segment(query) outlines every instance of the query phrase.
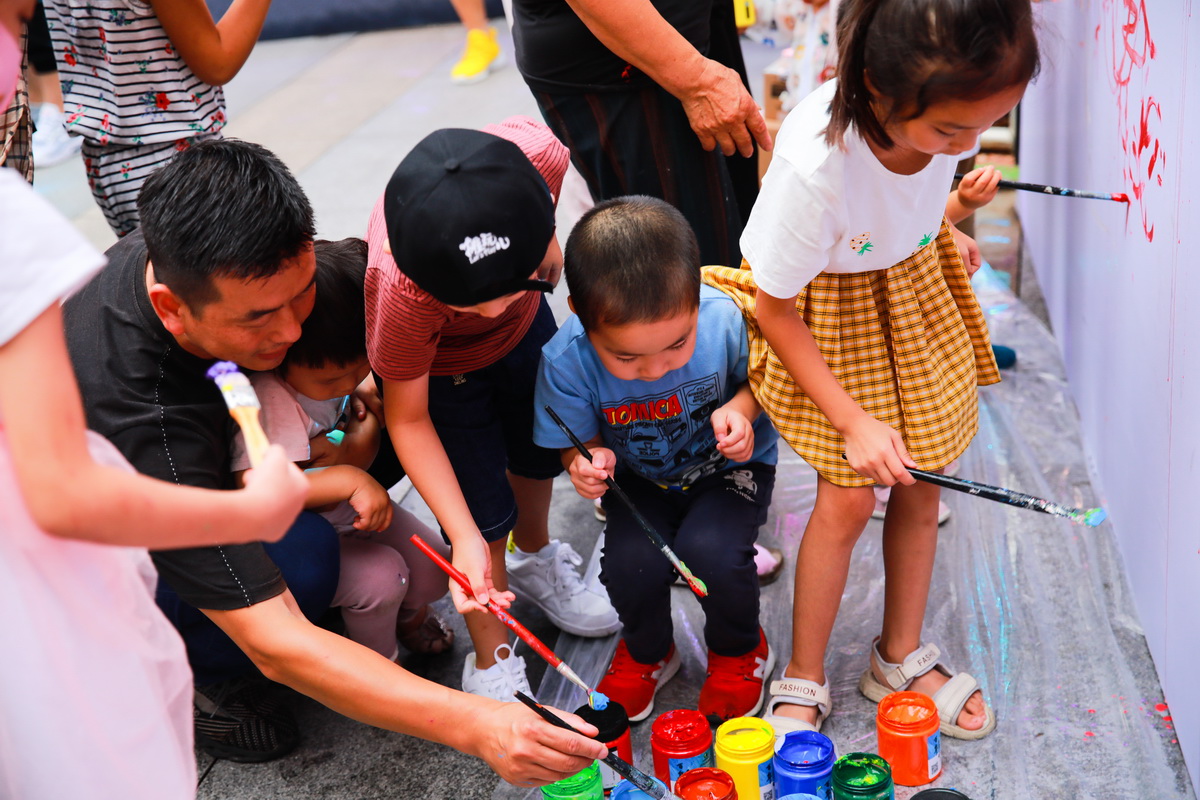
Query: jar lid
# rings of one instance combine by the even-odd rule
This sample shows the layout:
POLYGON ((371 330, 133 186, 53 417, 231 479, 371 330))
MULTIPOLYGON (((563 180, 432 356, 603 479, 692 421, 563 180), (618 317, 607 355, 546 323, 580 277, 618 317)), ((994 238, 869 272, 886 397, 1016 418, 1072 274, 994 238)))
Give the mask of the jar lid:
POLYGON ((594 738, 605 743, 612 742, 621 737, 630 727, 627 712, 621 704, 610 699, 606 708, 600 709, 593 708, 586 704, 576 709, 574 713, 599 729, 598 733, 594 738))
POLYGON ((911 800, 971 800, 968 796, 958 790, 950 788, 930 788, 922 791, 912 796, 911 800))

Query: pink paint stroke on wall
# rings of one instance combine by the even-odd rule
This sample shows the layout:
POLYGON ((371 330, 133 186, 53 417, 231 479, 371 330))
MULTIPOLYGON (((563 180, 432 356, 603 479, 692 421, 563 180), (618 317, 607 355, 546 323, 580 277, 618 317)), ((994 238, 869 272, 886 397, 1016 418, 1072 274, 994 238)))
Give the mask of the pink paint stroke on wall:
POLYGON ((1116 99, 1119 123, 1118 138, 1124 156, 1123 177, 1133 204, 1137 205, 1144 234, 1148 241, 1153 241, 1155 228, 1148 206, 1147 189, 1153 190, 1162 186, 1166 155, 1156 131, 1161 127, 1163 117, 1161 104, 1151 96, 1130 97, 1132 83, 1139 92, 1144 89, 1150 63, 1156 56, 1156 47, 1150 33, 1145 0, 1103 0, 1101 7, 1101 22, 1096 26, 1095 35, 1111 77, 1111 88, 1116 99))

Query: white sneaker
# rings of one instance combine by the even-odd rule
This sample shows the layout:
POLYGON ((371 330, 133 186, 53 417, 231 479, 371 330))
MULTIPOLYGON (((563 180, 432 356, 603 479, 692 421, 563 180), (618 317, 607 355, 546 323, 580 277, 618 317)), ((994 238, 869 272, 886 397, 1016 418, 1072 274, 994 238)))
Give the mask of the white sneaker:
POLYGON ((32 137, 32 146, 35 168, 51 167, 64 162, 75 156, 81 151, 82 137, 74 137, 69 135, 64 127, 65 114, 52 103, 44 103, 38 107, 35 122, 37 129, 32 137))
POLYGON ((582 558, 570 545, 557 540, 553 540, 535 554, 526 553, 517 548, 506 556, 508 587, 520 599, 531 601, 540 607, 557 627, 567 632, 584 637, 600 637, 612 634, 620 628, 620 621, 606 594, 585 585, 577 569, 582 563, 582 558))
POLYGON ((527 677, 524 657, 517 657, 508 643, 497 646, 494 652, 496 663, 491 667, 482 670, 476 669, 476 655, 473 651, 467 655, 464 664, 462 680, 462 691, 505 702, 516 702, 515 692, 520 691, 532 697, 532 691, 527 677), (507 651, 507 655, 502 655, 502 651, 507 651))

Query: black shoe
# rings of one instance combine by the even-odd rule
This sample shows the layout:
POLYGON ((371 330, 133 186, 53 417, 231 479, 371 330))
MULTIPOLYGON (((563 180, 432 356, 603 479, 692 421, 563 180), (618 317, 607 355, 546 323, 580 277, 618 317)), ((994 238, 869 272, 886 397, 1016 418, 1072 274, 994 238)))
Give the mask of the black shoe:
POLYGON ((215 757, 238 762, 263 762, 280 758, 293 750, 299 742, 298 728, 292 713, 281 697, 281 688, 261 677, 235 679, 227 682, 196 687, 194 695, 194 725, 196 746, 215 757))

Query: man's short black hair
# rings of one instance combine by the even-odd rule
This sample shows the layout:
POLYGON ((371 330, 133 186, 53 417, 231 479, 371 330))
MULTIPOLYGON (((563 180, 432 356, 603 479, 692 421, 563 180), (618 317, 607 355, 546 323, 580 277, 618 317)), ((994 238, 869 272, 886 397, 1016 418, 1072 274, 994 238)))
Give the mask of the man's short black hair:
POLYGON ((337 241, 318 240, 313 244, 316 263, 315 287, 316 295, 313 310, 302 326, 301 336, 289 349, 284 362, 284 368, 290 365, 314 368, 349 365, 360 361, 366 356, 364 290, 368 248, 364 240, 352 237, 337 241))
POLYGON ((645 196, 629 196, 611 199, 597 204, 580 219, 569 236, 564 253, 564 270, 573 306, 586 331, 603 325, 616 326, 659 320, 698 308, 700 285, 700 254, 695 234, 683 215, 673 206, 661 199, 645 196))
POLYGON ((193 144, 148 177, 139 194, 137 204, 148 253, 156 278, 196 312, 217 297, 212 278, 222 276, 246 280, 269 278, 278 273, 283 262, 300 254, 313 240, 315 227, 312 209, 301 187, 281 160, 260 145, 234 139, 219 139, 193 144))

